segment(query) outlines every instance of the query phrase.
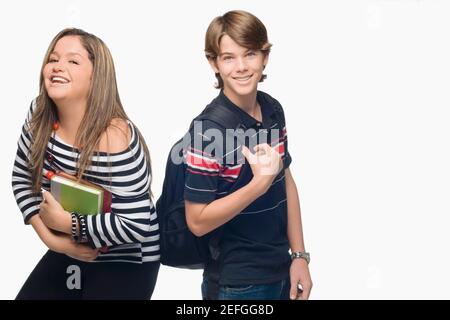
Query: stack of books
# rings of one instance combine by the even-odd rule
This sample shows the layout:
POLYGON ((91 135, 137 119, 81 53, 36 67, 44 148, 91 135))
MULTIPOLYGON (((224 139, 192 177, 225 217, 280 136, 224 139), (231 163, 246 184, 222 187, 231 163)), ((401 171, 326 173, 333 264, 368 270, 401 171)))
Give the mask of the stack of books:
POLYGON ((62 173, 58 173, 51 178, 51 192, 53 196, 67 212, 76 212, 83 215, 93 215, 101 213, 110 212, 111 208, 111 193, 100 187, 85 180, 79 180, 72 176, 62 173))
MULTIPOLYGON (((52 176, 50 182, 51 193, 55 199, 59 202, 64 209, 69 212, 75 212, 82 215, 94 215, 102 213, 111 212, 112 194, 106 190, 96 185, 85 180, 81 180, 60 171, 59 173, 52 176)), ((103 247, 99 249, 103 253, 108 252, 108 247, 103 247)))

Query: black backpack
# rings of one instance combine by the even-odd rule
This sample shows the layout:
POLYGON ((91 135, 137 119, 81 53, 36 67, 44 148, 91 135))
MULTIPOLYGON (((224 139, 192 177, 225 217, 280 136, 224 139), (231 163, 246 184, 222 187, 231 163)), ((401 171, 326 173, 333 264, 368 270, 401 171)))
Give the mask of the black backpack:
MULTIPOLYGON (((171 148, 166 165, 166 169, 161 196, 156 203, 156 208, 159 222, 160 238, 160 261, 163 265, 180 268, 191 269, 203 269, 207 266, 208 290, 206 299, 217 299, 220 274, 220 240, 222 236, 224 225, 202 237, 195 236, 189 229, 186 221, 184 195, 186 165, 183 161, 178 164, 173 162, 171 155, 176 153, 181 160, 183 149, 188 146, 183 144, 183 139, 179 139, 171 148)), ((194 121, 210 120, 226 129, 246 129, 239 118, 232 111, 217 103, 217 98, 204 109, 202 113, 193 120, 188 131, 192 132, 194 121)), ((261 92, 263 98, 275 106, 277 120, 283 129, 285 121, 282 108, 278 101, 267 94, 261 92)), ((229 191, 229 193, 235 192, 241 179, 246 176, 247 170, 251 170, 249 164, 245 162, 236 181, 229 191)))
MULTIPOLYGON (((163 184, 162 194, 156 203, 156 208, 158 215, 160 234, 160 241, 161 263, 168 266, 180 268, 193 269, 203 269, 207 263, 211 258, 215 260, 218 258, 219 252, 218 244, 221 236, 221 227, 202 237, 195 236, 188 228, 185 215, 184 193, 186 165, 184 161, 180 163, 173 163, 171 155, 176 153, 181 160, 185 146, 182 138, 173 145, 167 158, 165 177, 163 184)), ((245 129, 239 118, 231 111, 222 105, 216 104, 214 100, 211 104, 206 107, 202 113, 193 120, 188 131, 192 133, 194 121, 210 120, 224 128, 245 129)))

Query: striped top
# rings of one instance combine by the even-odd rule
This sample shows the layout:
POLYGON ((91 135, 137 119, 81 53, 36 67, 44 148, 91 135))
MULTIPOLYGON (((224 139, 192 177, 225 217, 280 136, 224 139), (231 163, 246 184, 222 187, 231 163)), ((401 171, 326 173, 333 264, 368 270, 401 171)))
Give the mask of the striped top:
MULTIPOLYGON (((87 234, 91 246, 98 248, 105 246, 109 247, 108 253, 101 253, 94 262, 127 262, 138 263, 158 261, 160 256, 158 216, 149 194, 149 190, 151 177, 144 152, 134 125, 128 121, 131 132, 131 142, 126 150, 118 153, 111 153, 99 152, 91 158, 91 163, 85 172, 83 178, 102 187, 112 193, 111 212, 95 215, 86 215, 87 234)), ((33 215, 39 213, 39 205, 42 200, 42 195, 33 193, 32 188, 31 173, 27 166, 27 162, 31 144, 31 135, 29 124, 36 106, 36 100, 33 100, 18 142, 18 147, 12 175, 12 184, 13 192, 26 224, 33 215)), ((63 141, 55 134, 49 141, 47 147, 47 152, 53 156, 53 166, 66 173, 72 175, 76 175, 76 164, 80 151, 63 141)), ((50 190, 50 182, 46 177, 46 173, 53 169, 45 158, 42 176, 42 188, 50 190)))

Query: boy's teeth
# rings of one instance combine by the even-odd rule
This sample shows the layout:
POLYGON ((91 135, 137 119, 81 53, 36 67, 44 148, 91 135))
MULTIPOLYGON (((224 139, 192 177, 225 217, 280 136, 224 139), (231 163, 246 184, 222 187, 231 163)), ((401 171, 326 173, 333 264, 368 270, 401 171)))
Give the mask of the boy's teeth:
POLYGON ((250 78, 252 76, 249 76, 245 77, 236 77, 237 80, 246 80, 250 78))

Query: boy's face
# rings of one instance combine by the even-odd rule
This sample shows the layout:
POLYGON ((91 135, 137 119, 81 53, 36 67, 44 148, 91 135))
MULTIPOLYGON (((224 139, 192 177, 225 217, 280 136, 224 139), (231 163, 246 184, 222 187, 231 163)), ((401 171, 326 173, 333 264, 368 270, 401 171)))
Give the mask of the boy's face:
POLYGON ((241 46, 232 39, 228 35, 224 35, 221 39, 220 44, 220 55, 214 60, 209 60, 212 67, 215 73, 219 73, 224 83, 224 93, 230 98, 239 98, 256 92, 258 83, 262 75, 264 67, 268 61, 268 55, 259 50, 252 50, 241 46))

